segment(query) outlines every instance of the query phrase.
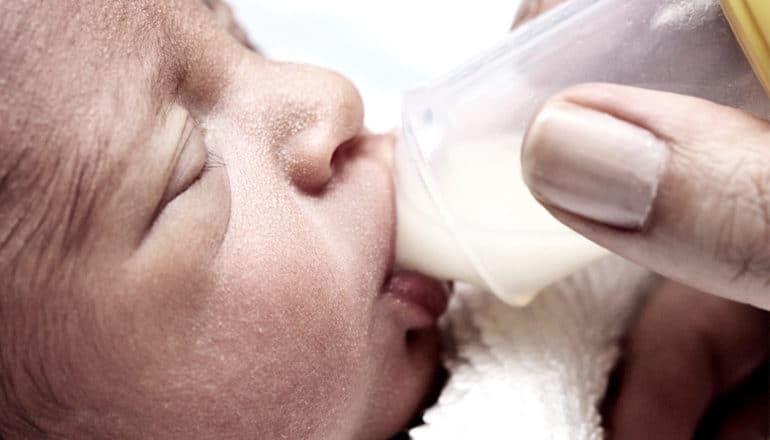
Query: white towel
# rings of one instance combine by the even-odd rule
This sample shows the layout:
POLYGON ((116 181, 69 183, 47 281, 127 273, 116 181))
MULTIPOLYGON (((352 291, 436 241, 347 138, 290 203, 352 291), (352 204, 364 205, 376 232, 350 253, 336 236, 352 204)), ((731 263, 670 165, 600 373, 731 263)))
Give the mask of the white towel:
POLYGON ((481 439, 566 439, 575 440, 603 438, 598 407, 605 392, 609 375, 619 355, 619 341, 654 279, 649 273, 616 257, 610 257, 545 290, 527 308, 512 308, 492 296, 466 286, 457 289, 444 323, 450 346, 445 362, 451 376, 436 405, 425 413, 425 425, 414 429, 409 433, 414 440, 481 439))

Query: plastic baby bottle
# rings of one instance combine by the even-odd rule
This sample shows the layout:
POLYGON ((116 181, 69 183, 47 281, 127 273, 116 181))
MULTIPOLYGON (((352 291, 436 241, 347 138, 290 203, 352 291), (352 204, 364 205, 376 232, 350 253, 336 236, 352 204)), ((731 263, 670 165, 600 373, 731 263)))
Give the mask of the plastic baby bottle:
POLYGON ((607 252, 563 226, 533 199, 522 180, 519 165, 521 141, 529 121, 547 98, 567 86, 588 82, 610 82, 692 95, 747 110, 761 117, 770 118, 770 101, 762 88, 770 86, 770 0, 636 0, 571 0, 511 33, 502 43, 442 78, 404 95, 402 135, 396 151, 396 177, 398 218, 397 265, 445 279, 466 281, 490 291, 511 305, 526 305, 539 290, 607 252))

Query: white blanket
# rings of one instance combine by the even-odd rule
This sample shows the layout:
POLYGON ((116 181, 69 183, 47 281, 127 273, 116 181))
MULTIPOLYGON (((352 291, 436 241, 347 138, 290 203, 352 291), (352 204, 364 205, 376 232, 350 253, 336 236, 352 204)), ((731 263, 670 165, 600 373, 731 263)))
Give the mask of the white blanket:
POLYGON ((414 440, 453 439, 566 439, 575 440, 603 438, 598 407, 606 389, 608 377, 618 357, 619 341, 654 279, 649 273, 616 257, 610 257, 599 262, 582 272, 545 290, 527 308, 512 308, 490 295, 465 286, 457 289, 444 323, 450 347, 445 362, 451 376, 438 401, 425 415, 426 425, 413 429, 410 434, 414 440))

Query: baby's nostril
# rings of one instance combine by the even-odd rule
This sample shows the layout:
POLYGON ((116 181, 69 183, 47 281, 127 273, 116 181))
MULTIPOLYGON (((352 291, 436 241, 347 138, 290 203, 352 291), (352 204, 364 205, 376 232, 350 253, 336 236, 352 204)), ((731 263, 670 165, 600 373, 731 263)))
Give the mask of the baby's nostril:
POLYGON ((405 336, 405 340, 407 347, 411 347, 417 342, 418 338, 418 333, 415 329, 411 329, 406 332, 405 336))
POLYGON ((361 138, 355 135, 348 136, 337 127, 327 121, 318 121, 301 130, 284 141, 286 147, 280 151, 287 171, 294 184, 306 193, 317 194, 324 191, 332 178, 348 164, 356 153, 361 138))
POLYGON ((356 145, 358 141, 358 138, 354 138, 343 143, 335 149, 330 159, 330 166, 334 173, 339 172, 342 167, 354 156, 356 149, 356 145))

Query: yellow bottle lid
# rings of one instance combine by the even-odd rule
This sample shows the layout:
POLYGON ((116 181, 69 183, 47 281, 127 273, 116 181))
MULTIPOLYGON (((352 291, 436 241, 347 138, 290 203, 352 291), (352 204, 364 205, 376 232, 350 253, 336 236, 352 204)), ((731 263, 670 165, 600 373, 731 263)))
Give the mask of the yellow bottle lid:
POLYGON ((770 95, 770 0, 721 0, 722 8, 734 32, 753 68, 768 94, 770 95))

